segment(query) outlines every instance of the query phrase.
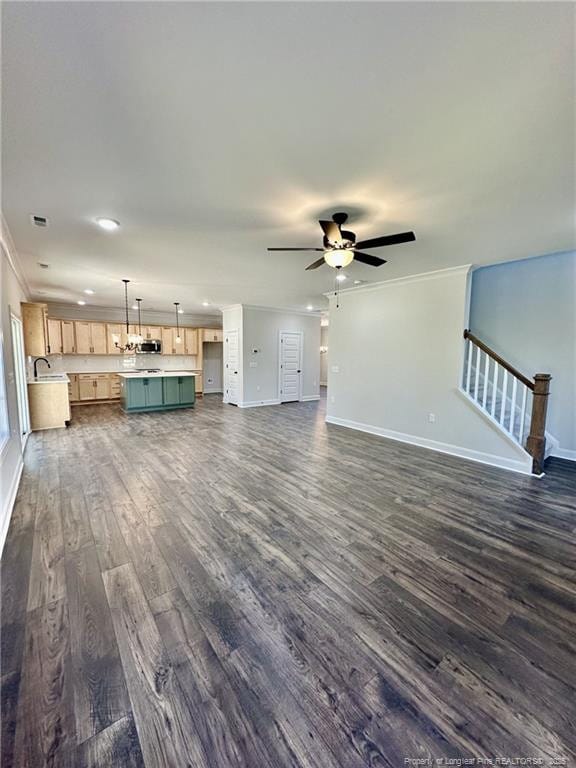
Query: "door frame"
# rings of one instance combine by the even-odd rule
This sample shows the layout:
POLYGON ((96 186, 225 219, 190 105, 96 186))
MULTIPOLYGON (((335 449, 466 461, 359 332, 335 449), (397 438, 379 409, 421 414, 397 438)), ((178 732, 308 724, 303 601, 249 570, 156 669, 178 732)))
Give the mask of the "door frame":
POLYGON ((303 331, 284 330, 279 330, 278 341, 278 360, 277 364, 278 376, 278 385, 277 390, 278 400, 281 405, 284 402, 302 402, 302 397, 303 355, 304 334, 303 331), (298 376, 298 396, 297 400, 283 401, 281 392, 282 384, 282 334, 295 334, 300 336, 299 351, 300 354, 298 366, 300 372, 298 376))
POLYGON ((22 449, 24 448, 31 430, 30 416, 29 412, 26 367, 26 357, 24 345, 23 323, 21 318, 11 310, 10 313, 12 350, 18 411, 18 423, 22 449), (19 329, 15 333, 15 328, 19 329))
MULTIPOLYGON (((238 368, 240 371, 240 351, 239 342, 240 336, 238 327, 223 332, 223 354, 222 358, 223 364, 223 403, 231 404, 238 406, 238 402, 235 403, 229 400, 227 396, 227 386, 226 367, 228 363, 228 353, 227 336, 230 334, 236 334, 238 351, 238 368)), ((236 400, 239 400, 238 395, 236 400)))

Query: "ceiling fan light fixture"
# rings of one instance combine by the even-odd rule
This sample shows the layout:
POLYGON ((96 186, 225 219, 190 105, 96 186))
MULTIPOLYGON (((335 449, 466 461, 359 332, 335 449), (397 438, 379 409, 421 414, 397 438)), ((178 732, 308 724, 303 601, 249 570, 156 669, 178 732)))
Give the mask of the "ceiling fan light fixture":
POLYGON ((327 250, 324 255, 324 259, 329 266, 339 269, 347 266, 354 260, 354 254, 352 250, 341 248, 339 249, 335 249, 327 250))

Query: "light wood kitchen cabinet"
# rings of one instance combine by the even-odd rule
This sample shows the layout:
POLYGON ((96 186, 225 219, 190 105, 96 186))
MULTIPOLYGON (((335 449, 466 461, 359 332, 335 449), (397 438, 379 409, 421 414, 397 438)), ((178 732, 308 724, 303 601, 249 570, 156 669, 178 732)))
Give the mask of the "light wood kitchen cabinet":
POLYGON ((90 354, 92 349, 91 338, 90 323, 87 322, 75 321, 76 350, 78 354, 90 354))
POLYGON ((69 381, 68 386, 69 398, 70 402, 75 402, 80 400, 79 389, 78 374, 68 374, 69 381))
POLYGON ((106 325, 103 323, 91 323, 92 352, 95 354, 107 354, 107 342, 106 325))
POLYGON ((166 355, 170 355, 175 354, 174 345, 174 337, 173 328, 169 327, 161 327, 162 354, 166 355))
POLYGON ((202 329, 202 338, 203 342, 223 342, 223 331, 220 329, 202 329))
POLYGON ((61 324, 62 352, 64 354, 75 354, 76 352, 74 321, 61 320, 63 321, 59 321, 61 324))
POLYGON ((48 354, 47 305, 39 303, 27 303, 23 302, 21 306, 25 353, 30 356, 38 357, 48 354))
POLYGON ((184 336, 184 347, 186 355, 198 355, 198 329, 190 328, 185 328, 183 332, 184 336))
POLYGON ((58 354, 62 353, 62 329, 60 320, 47 319, 48 342, 47 345, 47 354, 58 354))
POLYGON ((121 396, 121 380, 117 374, 110 374, 109 381, 110 379, 110 399, 119 399, 121 396))
POLYGON ((79 394, 79 400, 97 400, 110 399, 110 374, 78 374, 79 394))
POLYGON ((32 431, 56 428, 63 428, 70 419, 70 407, 67 387, 65 382, 36 382, 28 384, 28 397, 31 429, 32 431))
POLYGON ((78 354, 108 354, 106 324, 102 323, 95 323, 80 321, 75 321, 76 350, 78 354))

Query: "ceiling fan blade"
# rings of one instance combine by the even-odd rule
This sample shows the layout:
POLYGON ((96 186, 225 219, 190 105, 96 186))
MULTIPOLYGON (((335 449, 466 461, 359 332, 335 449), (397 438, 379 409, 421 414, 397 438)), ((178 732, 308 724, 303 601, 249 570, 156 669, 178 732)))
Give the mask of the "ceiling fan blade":
POLYGON ((362 263, 376 267, 380 266, 388 262, 378 257, 372 255, 354 251, 354 260, 362 263))
POLYGON ((340 227, 336 222, 332 221, 325 221, 321 220, 319 223, 323 230, 326 237, 328 241, 331 245, 340 245, 342 242, 342 237, 340 227))
POLYGON ((415 241, 416 239, 415 233, 411 231, 409 232, 399 233, 366 240, 356 243, 357 247, 362 248, 374 248, 415 241))
POLYGON ((323 265, 325 261, 324 257, 322 257, 308 266, 307 268, 306 266, 306 271, 316 269, 323 265))
POLYGON ((308 251, 323 252, 324 249, 320 248, 310 248, 288 247, 270 247, 266 250, 271 251, 308 251))

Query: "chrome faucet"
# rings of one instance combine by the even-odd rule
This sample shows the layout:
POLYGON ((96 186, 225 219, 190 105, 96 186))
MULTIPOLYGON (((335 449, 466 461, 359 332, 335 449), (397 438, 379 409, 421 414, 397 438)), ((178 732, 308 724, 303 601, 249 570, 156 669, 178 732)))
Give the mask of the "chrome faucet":
POLYGON ((35 359, 34 364, 34 378, 36 379, 38 378, 37 367, 38 362, 42 361, 46 363, 49 369, 51 366, 47 359, 43 357, 40 357, 35 359))

